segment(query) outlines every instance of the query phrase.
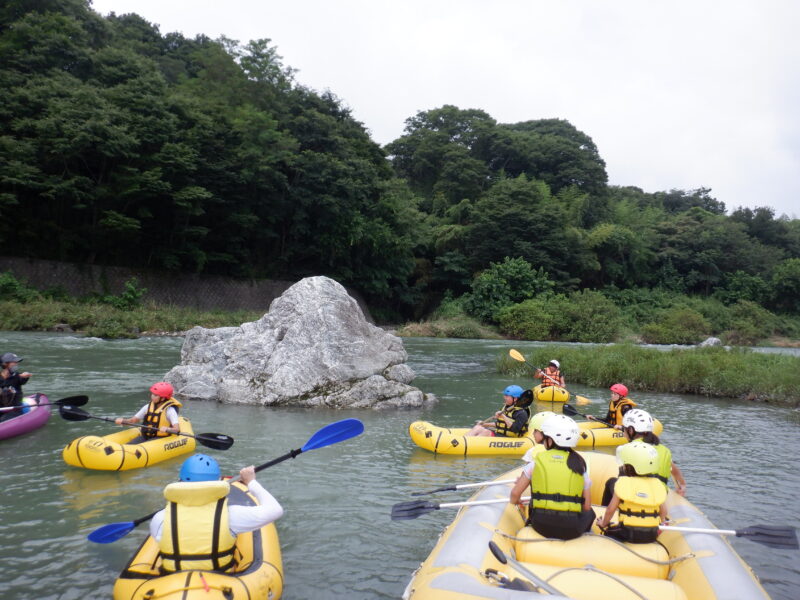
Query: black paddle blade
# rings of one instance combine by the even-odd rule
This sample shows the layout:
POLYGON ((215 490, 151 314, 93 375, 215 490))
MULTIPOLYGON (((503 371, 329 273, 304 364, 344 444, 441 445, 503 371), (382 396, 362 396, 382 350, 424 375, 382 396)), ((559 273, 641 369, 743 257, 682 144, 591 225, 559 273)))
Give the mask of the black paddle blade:
POLYGON ((421 500, 415 501, 403 502, 396 504, 392 507, 391 516, 391 520, 411 520, 440 508, 439 504, 434 502, 421 500))
POLYGON ((736 530, 736 537, 746 537, 751 540, 769 547, 783 549, 799 549, 798 541, 796 529, 789 527, 782 527, 762 525, 755 525, 740 530, 736 530))
POLYGON ((84 421, 89 419, 90 415, 81 409, 70 405, 61 405, 59 408, 59 413, 62 418, 69 421, 84 421))
POLYGON ((565 403, 563 406, 563 414, 570 416, 574 416, 578 415, 583 416, 582 414, 577 411, 574 407, 570 405, 565 403))
POLYGON ((194 436, 199 443, 207 447, 219 450, 228 450, 233 444, 235 440, 231 437, 223 434, 213 433, 201 433, 194 436))
POLYGON ((503 564, 507 564, 508 560, 505 554, 497 545, 494 541, 490 541, 488 545, 490 550, 497 560, 503 564))
POLYGON ((437 488, 429 491, 420 491, 411 493, 412 496, 418 496, 431 494, 443 491, 456 491, 458 487, 454 486, 448 486, 444 487, 437 488))
POLYGON ((51 401, 50 403, 54 405, 62 406, 66 405, 75 407, 85 405, 89 400, 88 396, 84 395, 77 395, 51 401))

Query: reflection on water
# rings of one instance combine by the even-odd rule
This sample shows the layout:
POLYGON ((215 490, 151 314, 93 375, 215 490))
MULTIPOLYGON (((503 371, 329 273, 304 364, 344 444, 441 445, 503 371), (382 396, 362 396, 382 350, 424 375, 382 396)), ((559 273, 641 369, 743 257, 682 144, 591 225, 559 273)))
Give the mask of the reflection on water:
MULTIPOLYGON (((308 453, 259 473, 259 478, 282 503, 287 512, 278 525, 286 571, 286 600, 329 598, 397 598, 456 512, 439 510, 412 521, 391 522, 388 514, 393 503, 411 499, 410 492, 490 479, 520 464, 516 458, 434 456, 413 446, 407 434, 408 423, 421 419, 448 426, 467 426, 494 413, 502 402, 501 390, 510 383, 530 384, 530 379, 509 380, 494 373, 496 359, 512 346, 504 341, 406 339, 409 361, 418 374, 416 385, 439 396, 440 403, 424 409, 391 412, 272 409, 249 406, 220 406, 209 402, 191 402, 184 408, 196 431, 228 433, 237 441, 227 453, 204 449, 218 458, 225 473, 235 473, 242 465, 262 463, 302 445, 320 426, 345 417, 359 417, 367 428, 361 437, 308 453)), ((4 503, 2 518, 4 541, 0 554, 5 598, 67 599, 109 597, 115 577, 147 534, 146 524, 111 545, 89 543, 85 536, 100 525, 142 517, 163 505, 162 487, 176 478, 181 459, 122 473, 92 472, 66 466, 61 459, 61 447, 80 435, 108 433, 117 429, 101 421, 65 422, 55 415, 41 430, 0 443, 4 466, 0 474, 4 503)), ((792 458, 800 447, 800 420, 796 411, 765 405, 670 394, 636 394, 634 399, 664 422, 664 438, 687 477, 689 498, 719 527, 738 528, 757 523, 798 524, 797 498, 800 494, 800 473, 792 458)), ((3 333, 1 346, 25 356, 35 376, 27 390, 47 392, 52 398, 88 393, 88 412, 103 416, 130 415, 147 400, 147 387, 179 361, 180 338, 105 341, 66 335, 3 333)), ((731 543, 757 573, 774 599, 793 600, 800 585, 797 552, 773 550, 741 538, 731 543)), ((604 415, 607 390, 574 385, 570 389, 595 401, 578 409, 592 415, 604 415)), ((465 500, 471 491, 443 492, 431 497, 443 502, 465 500)))

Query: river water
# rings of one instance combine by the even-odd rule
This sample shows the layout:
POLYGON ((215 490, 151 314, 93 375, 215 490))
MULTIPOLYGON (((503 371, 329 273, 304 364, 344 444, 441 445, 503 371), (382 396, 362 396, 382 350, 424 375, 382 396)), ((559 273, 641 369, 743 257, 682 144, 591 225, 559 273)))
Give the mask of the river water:
MULTIPOLYGON (((495 373, 495 360, 512 346, 511 342, 464 340, 405 339, 410 365, 418 374, 415 385, 438 396, 441 402, 427 409, 395 411, 336 411, 218 405, 210 402, 191 402, 183 409, 197 432, 218 432, 233 436, 237 442, 226 452, 205 451, 216 455, 224 471, 233 474, 243 465, 263 463, 301 445, 322 425, 349 416, 363 420, 366 430, 360 437, 308 453, 259 473, 259 479, 284 505, 286 515, 277 523, 284 560, 286 600, 399 598, 413 571, 432 549, 439 534, 456 514, 451 510, 440 510, 411 521, 392 522, 388 516, 393 503, 410 499, 410 491, 485 480, 518 465, 518 459, 438 457, 414 447, 407 433, 408 423, 421 418, 441 425, 464 426, 491 415, 501 402, 500 389, 513 382, 528 386, 531 381, 506 379, 495 373)), ((180 459, 139 470, 117 473, 88 471, 64 465, 60 455, 64 444, 81 435, 109 433, 114 427, 101 421, 65 422, 55 413, 44 427, 24 436, 0 442, 2 500, 0 562, 3 600, 109 598, 115 577, 146 535, 146 524, 111 545, 97 545, 86 540, 87 533, 104 524, 135 519, 163 505, 162 487, 176 478, 180 459)), ((663 437, 688 480, 688 496, 719 528, 740 528, 753 524, 799 525, 800 473, 795 456, 800 449, 800 413, 793 409, 735 401, 666 394, 636 394, 631 395, 666 424, 663 437)), ((109 340, 43 333, 0 333, 0 352, 13 351, 27 358, 22 366, 35 374, 25 392, 42 391, 54 399, 79 394, 90 395, 85 409, 98 416, 130 416, 147 400, 147 388, 180 360, 181 338, 109 340)), ((775 600, 794 600, 800 596, 799 552, 776 550, 736 537, 731 542, 775 600)), ((584 411, 601 415, 607 390, 570 385, 571 391, 597 400, 584 411)), ((467 491, 440 494, 440 501, 466 500, 467 491)), ((534 344, 516 343, 523 353, 534 344)))

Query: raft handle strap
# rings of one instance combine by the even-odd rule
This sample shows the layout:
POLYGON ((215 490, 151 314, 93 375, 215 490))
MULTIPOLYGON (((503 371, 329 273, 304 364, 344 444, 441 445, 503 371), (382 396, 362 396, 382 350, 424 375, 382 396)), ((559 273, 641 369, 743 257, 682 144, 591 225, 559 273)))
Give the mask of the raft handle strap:
POLYGON ((651 600, 633 587, 614 575, 590 565, 587 565, 583 567, 568 567, 556 572, 544 580, 548 583, 550 583, 552 579, 563 573, 575 570, 594 572, 606 576, 624 587, 643 600, 651 600))
MULTIPOLYGON (((695 557, 695 553, 690 553, 664 561, 661 561, 642 555, 620 541, 610 537, 590 532, 586 532, 582 535, 596 536, 610 541, 620 546, 629 552, 641 559, 654 564, 667 566, 695 557)), ((517 537, 506 533, 496 528, 493 532, 509 540, 526 543, 532 543, 554 541, 564 541, 557 538, 545 538, 537 539, 517 537)), ((656 541, 658 543, 663 546, 660 542, 656 541)))

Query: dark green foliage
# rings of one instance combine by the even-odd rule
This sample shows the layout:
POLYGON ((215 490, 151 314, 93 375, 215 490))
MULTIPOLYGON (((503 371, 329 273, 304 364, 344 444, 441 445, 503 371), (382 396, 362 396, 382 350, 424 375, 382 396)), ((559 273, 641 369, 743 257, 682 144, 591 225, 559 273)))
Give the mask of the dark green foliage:
POLYGON ((137 278, 133 278, 125 282, 123 291, 118 295, 105 295, 98 298, 99 302, 110 305, 120 310, 129 311, 141 305, 141 299, 146 293, 148 289, 139 287, 139 283, 137 278))
POLYGON ((680 308, 676 307, 665 311, 658 320, 643 327, 641 331, 643 340, 648 343, 665 344, 694 344, 701 341, 711 333, 711 327, 708 321, 698 312, 688 307, 680 308))
POLYGON ((498 311, 505 307, 549 290, 553 288, 553 282, 549 280, 546 272, 541 267, 537 270, 532 267, 530 263, 521 258, 513 258, 505 257, 502 263, 491 263, 489 268, 478 275, 473 282, 472 290, 466 301, 466 308, 468 312, 487 322, 496 322, 498 311))
POLYGON ((501 331, 510 336, 522 339, 546 341, 557 340, 583 342, 611 342, 617 338, 622 323, 620 311, 616 305, 599 292, 587 290, 568 295, 558 294, 543 294, 513 306, 508 306, 499 312, 499 320, 501 331))
MULTIPOLYGON (((470 311, 492 321, 500 308, 531 297, 526 290, 513 297, 479 275, 508 256, 520 258, 551 280, 566 304, 605 315, 578 325, 548 324, 545 335, 571 339, 608 338, 652 324, 650 335, 658 339, 664 310, 688 308, 702 315, 714 332, 731 330, 731 339, 751 339, 755 331, 725 308, 746 300, 780 312, 785 325, 800 308, 800 222, 763 207, 736 210, 729 216, 707 188, 649 192, 633 187, 608 186, 604 160, 591 137, 562 118, 499 123, 485 111, 446 105, 411 115, 402 136, 381 149, 333 92, 317 93, 300 85, 269 39, 239 41, 165 33, 136 14, 99 16, 86 0, 10 0, 0 5, 0 212, 0 254, 241 277, 294 279, 322 273, 358 289, 383 319, 420 318, 434 309, 447 292, 462 296, 477 281, 470 311), (598 289, 619 306, 621 318, 591 294, 581 299, 572 292, 598 289)), ((509 331, 540 332, 532 326, 509 325, 509 331)), ((551 309, 529 307, 532 315, 551 309)))

